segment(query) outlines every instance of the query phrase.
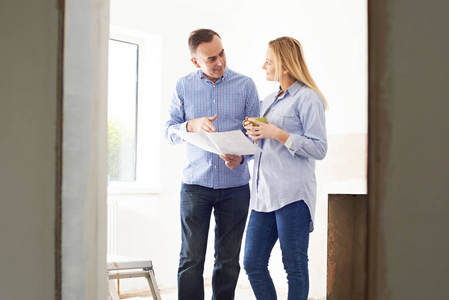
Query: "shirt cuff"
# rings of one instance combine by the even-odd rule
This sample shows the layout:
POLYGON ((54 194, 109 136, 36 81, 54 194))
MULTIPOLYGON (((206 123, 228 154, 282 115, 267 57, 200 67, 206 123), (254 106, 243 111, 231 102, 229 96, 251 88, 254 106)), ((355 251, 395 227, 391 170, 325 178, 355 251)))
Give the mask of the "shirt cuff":
POLYGON ((284 143, 285 147, 289 148, 287 149, 294 151, 292 150, 296 150, 295 149, 294 145, 290 136, 289 136, 286 142, 284 143))
POLYGON ((187 132, 187 121, 182 123, 181 123, 178 129, 178 130, 182 131, 187 132))

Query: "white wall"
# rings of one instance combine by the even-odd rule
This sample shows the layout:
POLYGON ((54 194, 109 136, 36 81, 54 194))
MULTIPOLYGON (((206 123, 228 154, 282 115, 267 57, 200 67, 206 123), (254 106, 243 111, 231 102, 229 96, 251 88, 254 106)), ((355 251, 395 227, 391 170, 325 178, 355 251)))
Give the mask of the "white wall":
MULTIPOLYGON (((162 38, 162 94, 161 125, 164 129, 168 106, 176 80, 180 77, 194 70, 187 47, 187 37, 192 30, 203 27, 215 29, 221 36, 228 60, 228 66, 234 70, 250 76, 255 80, 262 99, 276 88, 275 84, 266 82, 262 66, 268 41, 280 36, 289 35, 296 38, 302 43, 307 61, 312 74, 328 100, 330 107, 327 116, 329 139, 329 152, 327 160, 318 163, 317 174, 319 187, 316 229, 311 235, 310 250, 311 297, 318 299, 326 296, 327 193, 366 193, 367 76, 367 45, 366 2, 353 0, 339 1, 279 1, 275 3, 267 0, 255 1, 178 1, 111 0, 111 25, 157 34, 162 38)), ((162 193, 157 195, 111 195, 110 199, 119 199, 117 254, 140 257, 148 257, 153 260, 161 288, 176 287, 176 274, 180 247, 179 192, 184 155, 182 146, 171 146, 163 140, 161 153, 162 175, 162 193)), ((271 264, 275 282, 280 287, 285 287, 285 276, 277 246, 271 264)), ((210 279, 214 246, 210 243, 205 275, 210 279)), ((242 285, 247 281, 243 269, 241 275, 242 285)), ((163 130, 159 136, 163 139, 163 130)))

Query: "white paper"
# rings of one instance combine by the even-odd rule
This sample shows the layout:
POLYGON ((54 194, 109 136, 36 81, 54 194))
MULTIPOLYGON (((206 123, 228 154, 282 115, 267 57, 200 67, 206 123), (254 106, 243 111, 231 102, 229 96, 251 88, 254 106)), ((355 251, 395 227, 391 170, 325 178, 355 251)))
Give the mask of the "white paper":
POLYGON ((226 154, 243 155, 255 154, 262 151, 259 147, 253 143, 245 136, 241 130, 237 130, 224 132, 186 132, 178 130, 174 130, 175 133, 184 140, 204 150, 217 154, 222 155, 226 154))

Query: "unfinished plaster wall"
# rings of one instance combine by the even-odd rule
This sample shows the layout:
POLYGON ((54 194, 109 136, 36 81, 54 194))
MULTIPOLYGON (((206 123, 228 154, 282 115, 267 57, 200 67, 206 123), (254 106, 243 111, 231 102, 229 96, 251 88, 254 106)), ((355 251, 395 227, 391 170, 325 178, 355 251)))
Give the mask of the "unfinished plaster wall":
POLYGON ((57 60, 58 38, 58 10, 56 1, 28 1, 2 0, 0 4, 0 191, 0 287, 1 299, 54 299, 55 283, 55 228, 57 131, 56 127, 57 113, 57 60))
POLYGON ((449 3, 441 1, 422 2, 418 0, 406 1, 394 0, 370 1, 369 9, 370 29, 370 103, 369 174, 370 222, 369 299, 389 300, 404 299, 447 299, 447 283, 449 279, 449 263, 447 257, 449 250, 449 241, 447 231, 449 227, 449 203, 448 199, 449 165, 448 113, 449 109, 449 58, 449 40, 447 36, 449 3))
POLYGON ((106 298, 106 196, 107 167, 106 163, 107 151, 106 147, 107 131, 107 72, 109 17, 109 0, 66 0, 65 24, 63 112, 64 116, 63 139, 62 202, 62 300, 81 299, 98 300, 106 298))

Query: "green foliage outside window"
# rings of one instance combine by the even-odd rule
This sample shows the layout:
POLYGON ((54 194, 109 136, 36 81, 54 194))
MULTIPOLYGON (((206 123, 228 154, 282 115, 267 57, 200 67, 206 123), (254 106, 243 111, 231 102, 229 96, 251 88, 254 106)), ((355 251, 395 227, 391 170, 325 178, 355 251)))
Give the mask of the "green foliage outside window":
POLYGON ((134 126, 127 124, 118 118, 110 118, 108 120, 108 172, 111 181, 131 181, 135 180, 135 162, 136 158, 135 151, 135 133, 134 126))

